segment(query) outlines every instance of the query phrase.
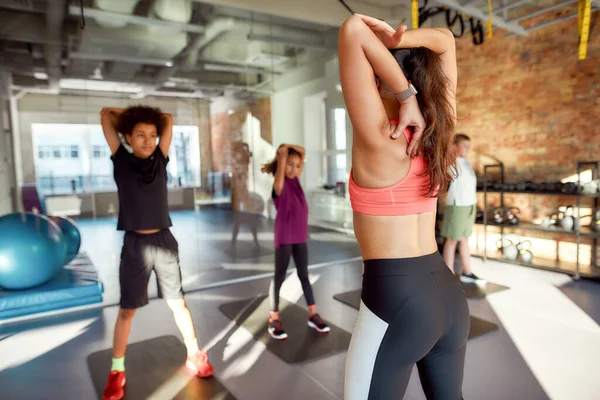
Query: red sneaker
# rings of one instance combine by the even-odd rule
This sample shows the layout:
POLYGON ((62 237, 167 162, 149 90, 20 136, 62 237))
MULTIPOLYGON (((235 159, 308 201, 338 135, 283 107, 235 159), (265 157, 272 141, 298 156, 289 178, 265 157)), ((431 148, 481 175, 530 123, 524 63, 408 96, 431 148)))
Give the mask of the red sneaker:
POLYGON ((121 400, 124 396, 124 392, 123 388, 126 383, 125 371, 111 371, 109 375, 107 383, 103 393, 103 400, 121 400))
POLYGON ((212 365, 209 363, 207 353, 204 351, 199 351, 195 354, 187 357, 186 363, 186 367, 193 371, 198 377, 203 378, 207 378, 213 376, 214 371, 212 365))

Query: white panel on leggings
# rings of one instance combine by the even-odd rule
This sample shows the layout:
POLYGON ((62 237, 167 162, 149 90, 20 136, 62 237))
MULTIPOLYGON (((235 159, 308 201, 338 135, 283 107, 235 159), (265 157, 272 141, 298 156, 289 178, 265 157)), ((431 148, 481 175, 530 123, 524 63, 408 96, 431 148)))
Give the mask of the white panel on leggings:
POLYGON ((344 395, 344 400, 367 400, 373 371, 378 351, 381 343, 388 327, 387 323, 381 319, 366 307, 361 300, 358 318, 353 332, 348 352, 345 372, 344 395))

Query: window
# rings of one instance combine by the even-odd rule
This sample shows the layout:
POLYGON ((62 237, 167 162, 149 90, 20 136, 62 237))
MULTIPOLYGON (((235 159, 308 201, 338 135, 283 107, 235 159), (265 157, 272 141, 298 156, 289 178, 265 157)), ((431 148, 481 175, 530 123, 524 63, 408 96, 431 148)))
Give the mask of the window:
POLYGON ((335 150, 346 150, 346 110, 342 108, 334 109, 335 135, 335 150))
POLYGON ((79 146, 70 145, 72 146, 38 146, 38 158, 43 159, 75 159, 79 158, 79 146))
MULTIPOLYGON (((41 195, 92 192, 106 192, 117 191, 113 175, 113 165, 110 157, 111 153, 99 124, 36 124, 31 125, 34 148, 34 163, 38 189, 41 195)), ((170 161, 167 168, 169 186, 191 186, 200 184, 200 154, 198 126, 175 126, 173 139, 169 152, 170 161)))
POLYGON ((332 114, 333 124, 332 129, 327 129, 327 134, 324 140, 323 161, 324 169, 327 174, 327 183, 334 184, 339 181, 345 182, 347 179, 347 158, 346 149, 347 143, 346 139, 347 135, 346 112, 346 108, 334 108, 332 114))
POLYGON ((198 127, 194 126, 174 126, 172 143, 169 149, 168 180, 169 186, 200 186, 200 156, 199 133, 198 127))
POLYGON ((110 153, 108 145, 92 145, 92 156, 95 160, 96 159, 106 158, 110 156, 110 153))

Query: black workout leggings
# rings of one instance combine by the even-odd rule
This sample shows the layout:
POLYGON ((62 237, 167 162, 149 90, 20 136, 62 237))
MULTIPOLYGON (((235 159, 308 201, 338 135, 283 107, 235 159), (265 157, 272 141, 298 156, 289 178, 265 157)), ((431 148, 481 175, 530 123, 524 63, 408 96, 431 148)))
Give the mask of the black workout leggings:
POLYGON ((272 288, 271 298, 273 311, 279 311, 279 295, 282 284, 285 279, 290 257, 292 254, 296 266, 297 274, 300 280, 303 290, 307 305, 314 305, 315 303, 311 286, 308 275, 308 248, 306 242, 301 244, 287 245, 282 245, 275 250, 275 269, 274 284, 272 288))
POLYGON ((466 345, 470 327, 470 318, 467 302, 461 285, 443 261, 439 252, 428 255, 410 258, 366 260, 364 264, 363 284, 359 314, 352 337, 346 363, 345 386, 345 400, 394 400, 403 398, 414 365, 417 365, 422 386, 427 399, 458 400, 462 398, 462 384, 466 345))

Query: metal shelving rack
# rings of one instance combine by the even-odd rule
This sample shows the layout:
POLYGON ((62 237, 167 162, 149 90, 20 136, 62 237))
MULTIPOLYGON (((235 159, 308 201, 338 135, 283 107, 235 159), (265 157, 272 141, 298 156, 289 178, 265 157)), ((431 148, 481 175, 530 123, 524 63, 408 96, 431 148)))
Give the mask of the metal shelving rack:
MULTIPOLYGON (((490 170, 500 169, 500 183, 505 184, 504 164, 484 165, 483 190, 479 190, 484 196, 483 222, 484 228, 484 245, 483 254, 474 254, 482 257, 484 261, 490 259, 547 270, 557 271, 574 275, 575 279, 579 279, 582 275, 580 270, 580 247, 582 237, 592 239, 591 263, 592 273, 583 275, 585 277, 600 277, 600 270, 596 262, 598 241, 600 234, 587 227, 576 226, 573 231, 568 231, 558 228, 545 228, 531 223, 521 222, 517 225, 488 223, 488 193, 500 193, 500 207, 504 208, 504 193, 517 194, 564 196, 571 196, 576 197, 577 205, 577 221, 581 220, 580 210, 582 198, 590 198, 594 199, 593 210, 598 209, 599 205, 600 193, 588 194, 579 192, 575 193, 520 191, 510 191, 490 189, 490 170), (577 248, 576 255, 575 271, 560 269, 561 261, 557 258, 553 266, 545 266, 509 260, 505 258, 488 257, 487 250, 487 226, 499 227, 501 237, 503 237, 505 228, 571 235, 575 235, 577 248)), ((598 179, 600 175, 600 163, 596 161, 591 162, 585 161, 578 161, 577 165, 578 181, 578 187, 581 187, 581 178, 582 168, 586 166, 592 166, 592 179, 598 179)), ((571 264, 565 262, 562 264, 571 264)))

